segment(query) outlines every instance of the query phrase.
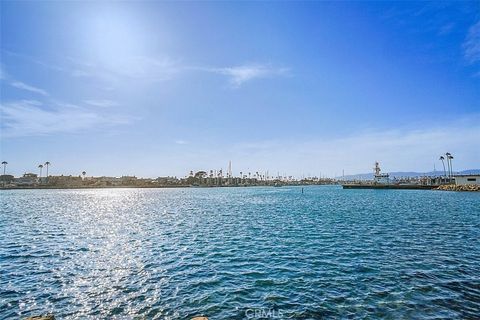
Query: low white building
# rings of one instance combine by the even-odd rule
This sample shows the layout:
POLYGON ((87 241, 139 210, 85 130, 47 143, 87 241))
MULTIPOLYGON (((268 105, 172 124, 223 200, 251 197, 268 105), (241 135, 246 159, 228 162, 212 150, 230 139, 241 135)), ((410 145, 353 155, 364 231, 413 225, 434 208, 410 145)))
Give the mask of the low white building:
POLYGON ((456 175, 454 176, 456 185, 480 185, 480 174, 473 174, 469 175, 456 175))

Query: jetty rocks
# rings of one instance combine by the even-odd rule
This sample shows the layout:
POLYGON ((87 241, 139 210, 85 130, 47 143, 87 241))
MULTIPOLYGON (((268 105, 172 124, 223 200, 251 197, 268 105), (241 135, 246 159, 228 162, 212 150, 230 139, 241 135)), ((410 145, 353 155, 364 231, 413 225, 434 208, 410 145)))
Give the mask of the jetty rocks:
POLYGON ((443 186, 439 186, 436 190, 449 191, 480 191, 480 186, 478 185, 441 185, 443 186))

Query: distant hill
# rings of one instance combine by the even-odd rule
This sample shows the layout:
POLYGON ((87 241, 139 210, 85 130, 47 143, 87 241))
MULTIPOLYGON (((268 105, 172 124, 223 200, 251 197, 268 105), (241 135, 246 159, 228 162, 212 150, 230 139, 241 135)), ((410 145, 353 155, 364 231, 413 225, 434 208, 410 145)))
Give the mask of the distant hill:
MULTIPOLYGON (((389 172, 390 178, 399 177, 407 177, 430 176, 439 176, 443 175, 443 171, 438 171, 432 172, 434 171, 426 172, 389 172)), ((336 177, 336 179, 355 180, 373 180, 373 173, 362 173, 364 174, 348 175, 336 177)), ((480 174, 480 169, 468 169, 470 170, 456 171, 455 170, 454 174, 480 174)))

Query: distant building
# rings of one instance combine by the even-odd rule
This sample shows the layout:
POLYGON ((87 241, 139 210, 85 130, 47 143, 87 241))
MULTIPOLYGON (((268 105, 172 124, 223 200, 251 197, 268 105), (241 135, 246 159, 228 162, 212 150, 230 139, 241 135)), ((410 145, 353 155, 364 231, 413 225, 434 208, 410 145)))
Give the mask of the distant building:
POLYGON ((3 184, 8 184, 13 182, 14 181, 14 177, 15 176, 6 174, 4 175, 0 175, 0 182, 3 184))
POLYGON ((480 175, 476 175, 472 174, 473 175, 456 175, 454 176, 456 185, 480 185, 480 175))
POLYGON ((16 178, 14 179, 14 183, 19 186, 32 186, 38 183, 38 178, 37 174, 31 173, 25 173, 22 177, 16 178))
POLYGON ((382 174, 381 171, 380 167, 378 162, 375 162, 374 175, 374 182, 378 184, 388 184, 390 183, 389 174, 382 174))
POLYGON ((171 184, 169 185, 179 184, 180 182, 177 178, 173 177, 168 177, 168 176, 166 177, 159 177, 155 180, 158 184, 162 185, 166 185, 171 184))
POLYGON ((114 186, 121 185, 121 181, 120 178, 115 177, 111 177, 104 176, 100 177, 94 178, 96 185, 105 186, 114 186))

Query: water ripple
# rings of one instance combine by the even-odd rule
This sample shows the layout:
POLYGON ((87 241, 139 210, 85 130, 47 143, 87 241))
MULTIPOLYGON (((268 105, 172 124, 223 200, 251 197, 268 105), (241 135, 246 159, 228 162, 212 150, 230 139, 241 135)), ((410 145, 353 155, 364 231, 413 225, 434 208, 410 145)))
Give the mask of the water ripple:
POLYGON ((38 314, 53 313, 60 319, 136 318, 159 319, 186 319, 198 315, 208 315, 211 319, 280 318, 307 319, 354 318, 400 318, 479 319, 480 312, 480 195, 473 193, 450 193, 430 191, 384 190, 343 190, 337 187, 307 187, 303 195, 298 187, 278 188, 45 190, 20 190, 2 191, 0 221, 0 319, 11 319, 38 314), (251 317, 255 311, 266 313, 251 317))

